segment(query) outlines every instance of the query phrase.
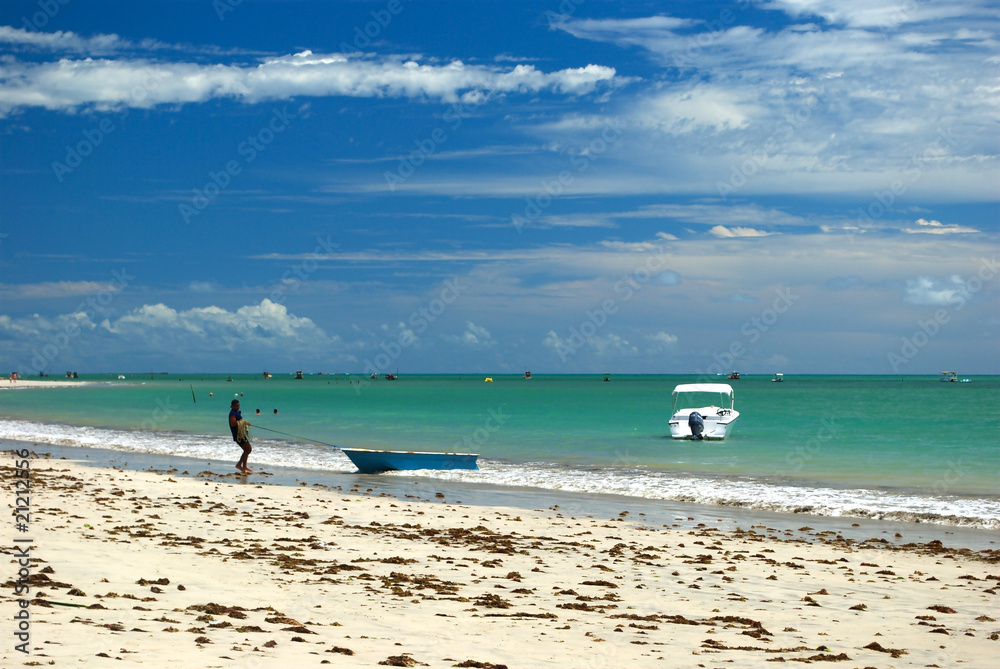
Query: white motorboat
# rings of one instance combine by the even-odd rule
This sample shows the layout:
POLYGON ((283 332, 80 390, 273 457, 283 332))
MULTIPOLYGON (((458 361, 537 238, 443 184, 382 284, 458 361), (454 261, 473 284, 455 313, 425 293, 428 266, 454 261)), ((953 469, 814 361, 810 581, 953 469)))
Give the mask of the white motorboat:
POLYGON ((730 434, 734 423, 739 418, 739 412, 734 409, 734 395, 732 387, 728 384, 708 383, 704 384, 681 384, 676 386, 672 394, 673 400, 672 413, 669 423, 672 439, 686 439, 699 438, 697 434, 693 433, 690 424, 692 412, 699 414, 704 427, 700 437, 705 439, 720 440, 730 434))

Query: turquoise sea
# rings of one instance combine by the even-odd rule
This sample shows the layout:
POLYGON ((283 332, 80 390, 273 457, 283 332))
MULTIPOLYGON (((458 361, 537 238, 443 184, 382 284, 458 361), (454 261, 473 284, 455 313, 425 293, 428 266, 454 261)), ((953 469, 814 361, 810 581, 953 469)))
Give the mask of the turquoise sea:
POLYGON ((200 458, 234 463, 239 453, 226 424, 230 400, 239 395, 254 438, 251 467, 290 466, 305 469, 350 472, 355 468, 335 446, 413 450, 472 451, 480 454, 480 471, 422 472, 421 476, 467 482, 645 498, 829 516, 862 517, 1000 529, 1000 376, 971 376, 968 383, 943 383, 931 376, 786 376, 784 383, 772 383, 770 376, 743 376, 740 380, 710 379, 732 384, 740 417, 730 438, 716 443, 670 440, 667 423, 674 385, 707 380, 667 375, 613 375, 607 383, 601 375, 498 375, 485 384, 483 375, 404 375, 392 382, 353 375, 276 376, 200 374, 126 374, 124 381, 108 375, 81 375, 78 386, 0 391, 0 439, 200 458))

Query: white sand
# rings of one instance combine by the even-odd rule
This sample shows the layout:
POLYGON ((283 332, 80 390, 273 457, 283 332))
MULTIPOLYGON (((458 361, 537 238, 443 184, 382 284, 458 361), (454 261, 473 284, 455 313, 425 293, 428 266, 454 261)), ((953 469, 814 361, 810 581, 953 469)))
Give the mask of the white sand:
MULTIPOLYGON (((31 525, 25 536, 33 539, 30 656, 16 651, 13 587, 18 568, 10 546, 15 533, 13 514, 5 524, 6 573, 2 575, 2 667, 112 665, 211 667, 316 666, 371 667, 388 662, 396 666, 555 667, 774 667, 773 661, 832 659, 837 667, 992 667, 999 654, 996 554, 946 551, 933 546, 897 549, 875 541, 852 545, 803 530, 769 532, 763 527, 732 533, 644 528, 624 516, 611 519, 563 518, 558 511, 471 507, 439 499, 398 498, 322 488, 266 486, 234 476, 223 481, 93 468, 39 458, 31 460, 31 525), (48 605, 44 602, 71 603, 93 608, 48 605)), ((14 460, 4 455, 3 478, 13 512, 14 460)))
POLYGON ((19 379, 12 383, 8 379, 4 378, 0 380, 0 390, 11 390, 33 388, 79 387, 91 385, 91 382, 83 381, 73 381, 25 380, 19 379))

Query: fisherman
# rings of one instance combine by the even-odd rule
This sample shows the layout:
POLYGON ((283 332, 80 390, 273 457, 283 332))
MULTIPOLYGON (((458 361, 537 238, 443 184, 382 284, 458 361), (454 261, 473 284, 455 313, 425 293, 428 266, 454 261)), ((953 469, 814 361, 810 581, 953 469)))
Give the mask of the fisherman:
POLYGON ((231 410, 229 416, 229 423, 234 441, 242 448, 243 454, 236 464, 236 468, 243 473, 251 473, 252 471, 247 465, 247 459, 252 450, 247 433, 247 429, 252 424, 242 419, 240 408, 240 403, 238 399, 234 399, 231 403, 231 410))

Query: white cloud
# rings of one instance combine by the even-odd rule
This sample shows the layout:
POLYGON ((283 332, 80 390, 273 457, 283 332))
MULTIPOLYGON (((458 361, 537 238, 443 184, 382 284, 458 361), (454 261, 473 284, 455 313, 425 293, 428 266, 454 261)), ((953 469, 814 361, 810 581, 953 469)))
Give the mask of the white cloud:
POLYGON ((476 325, 469 320, 466 324, 466 329, 462 334, 455 336, 445 336, 447 341, 476 349, 482 349, 495 346, 496 342, 490 333, 486 328, 476 325))
POLYGON ((601 240, 600 245, 606 249, 631 253, 644 253, 661 252, 664 250, 661 243, 651 242, 628 242, 613 240, 601 240))
POLYGON ((50 317, 36 315, 20 317, 0 315, 0 335, 5 356, 26 375, 65 366, 98 370, 118 367, 123 359, 145 367, 151 360, 166 365, 216 365, 237 360, 284 361, 348 361, 353 358, 339 337, 328 335, 310 319, 289 313, 285 306, 264 299, 258 304, 245 305, 233 311, 214 306, 179 310, 162 303, 147 304, 120 315, 110 308, 100 315, 92 311, 81 311, 50 317))
POLYGON ((0 116, 28 107, 41 107, 62 112, 91 107, 102 110, 124 107, 151 108, 159 105, 197 103, 217 98, 231 98, 249 103, 305 96, 394 97, 427 98, 450 102, 458 102, 463 92, 478 91, 488 96, 512 93, 536 93, 547 90, 565 94, 584 94, 615 77, 615 69, 594 64, 546 73, 524 64, 509 69, 454 61, 445 65, 421 64, 411 59, 335 54, 315 54, 307 50, 296 54, 267 58, 255 66, 182 62, 161 62, 139 59, 62 59, 57 62, 25 62, 9 59, 0 65, 0 116))
POLYGON ((916 222, 917 228, 903 228, 903 232, 914 234, 920 233, 929 234, 961 234, 976 233, 980 232, 978 229, 954 224, 945 225, 939 221, 920 218, 916 222))
POLYGON ((258 56, 265 52, 235 48, 222 48, 215 46, 198 46, 190 44, 171 44, 148 38, 143 39, 137 42, 123 38, 116 34, 98 34, 88 37, 69 31, 42 32, 35 30, 27 30, 10 26, 0 26, 0 44, 6 44, 10 50, 59 52, 97 56, 102 56, 127 52, 159 52, 168 51, 203 54, 219 56, 230 55, 258 56))
POLYGON ((109 283, 86 281, 62 281, 60 282, 45 282, 29 284, 0 284, 0 299, 6 300, 23 299, 43 299, 82 296, 94 296, 104 291, 114 291, 116 287, 109 283))
POLYGON ((752 119, 761 115, 762 110, 756 101, 756 94, 750 90, 737 91, 707 84, 699 83, 685 90, 668 90, 652 96, 639 104, 635 114, 640 125, 663 130, 672 134, 683 134, 698 130, 711 130, 717 132, 746 128, 752 119))
POLYGON ((108 319, 101 324, 107 331, 128 340, 141 340, 147 337, 176 339, 198 348, 217 349, 248 345, 264 345, 270 347, 325 341, 329 338, 312 320, 290 314, 285 306, 265 299, 258 305, 246 305, 232 312, 215 306, 201 307, 180 311, 161 303, 139 307, 114 320, 108 319))
POLYGON ((921 305, 944 306, 962 303, 969 294, 969 290, 965 283, 959 275, 952 275, 945 282, 930 276, 921 276, 914 280, 907 280, 904 301, 912 304, 921 305))
POLYGON ((762 237, 777 234, 748 227, 736 227, 728 228, 722 225, 716 225, 709 230, 710 234, 723 238, 750 237, 762 237))
POLYGON ((773 208, 765 208, 755 204, 735 204, 731 205, 715 204, 659 204, 640 207, 633 211, 618 212, 606 215, 612 218, 664 218, 690 223, 710 225, 749 223, 764 225, 798 226, 812 224, 807 219, 773 208))
POLYGON ((639 352, 637 348, 619 335, 610 333, 604 336, 597 335, 590 338, 587 342, 594 350, 597 356, 604 358, 613 358, 630 357, 638 354, 639 352))
MULTIPOLYGON (((640 32, 629 33, 626 21, 568 19, 555 27, 580 38, 644 50, 664 70, 664 78, 607 111, 627 127, 618 153, 629 157, 610 166, 603 181, 575 184, 578 190, 615 178, 622 192, 668 191, 680 183, 691 191, 726 183, 742 195, 762 193, 871 193, 874 184, 886 189, 897 180, 953 198, 992 199, 999 174, 995 125, 1000 109, 995 72, 999 20, 984 2, 932 3, 897 2, 845 3, 825 0, 793 2, 770 3, 794 18, 821 17, 814 25, 787 25, 765 30, 743 24, 754 19, 735 7, 730 23, 696 23, 682 30, 667 22, 652 22, 640 32)), ((567 127, 560 134, 586 136, 567 127)), ((557 123, 548 123, 546 131, 559 132, 557 123)))
POLYGON ((113 53, 124 48, 131 48, 135 45, 121 39, 117 34, 101 34, 87 38, 70 31, 58 31, 50 33, 26 30, 9 26, 0 26, 0 43, 8 44, 12 48, 30 48, 44 50, 78 52, 82 53, 101 54, 113 53))
POLYGON ((915 0, 868 0, 864 2, 844 2, 840 0, 771 0, 763 4, 763 8, 783 11, 794 18, 817 16, 832 24, 887 30, 892 30, 908 24, 954 18, 976 7, 977 3, 964 2, 948 3, 932 3, 915 0))
POLYGON ((650 348, 647 350, 647 354, 654 354, 668 351, 672 352, 676 350, 679 338, 675 335, 670 334, 664 331, 660 331, 652 335, 647 335, 646 338, 651 344, 650 348))

